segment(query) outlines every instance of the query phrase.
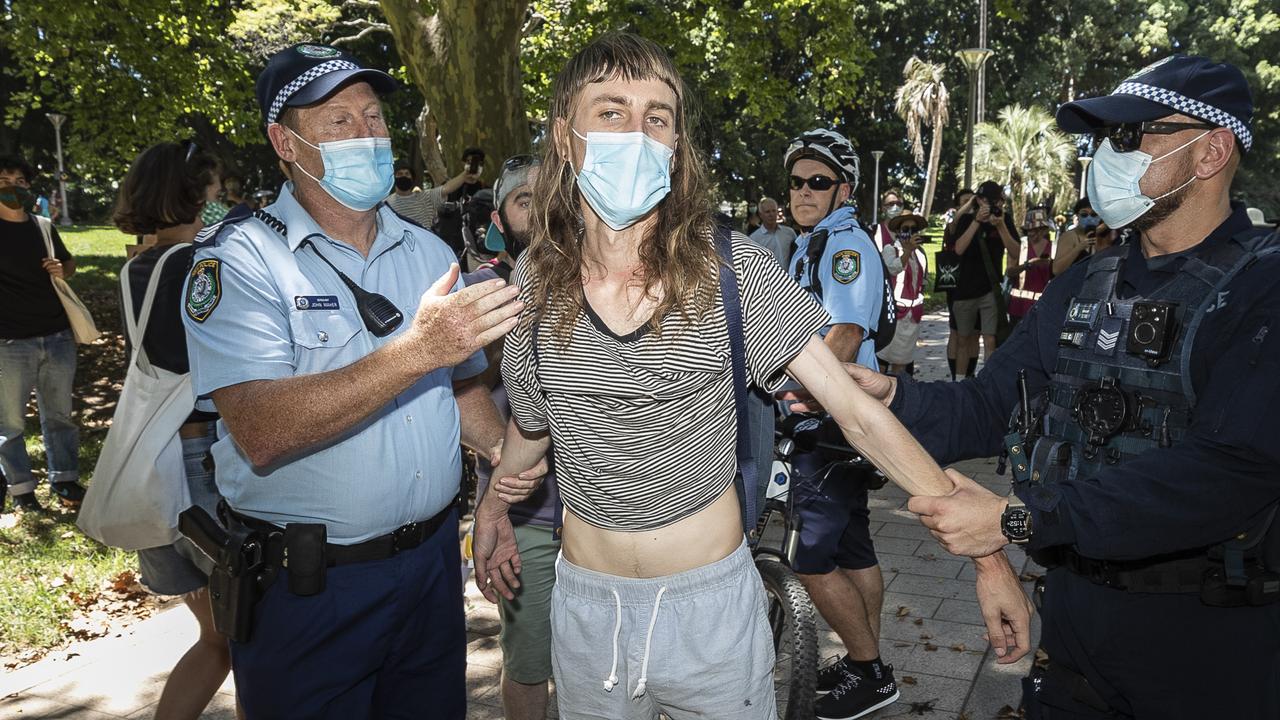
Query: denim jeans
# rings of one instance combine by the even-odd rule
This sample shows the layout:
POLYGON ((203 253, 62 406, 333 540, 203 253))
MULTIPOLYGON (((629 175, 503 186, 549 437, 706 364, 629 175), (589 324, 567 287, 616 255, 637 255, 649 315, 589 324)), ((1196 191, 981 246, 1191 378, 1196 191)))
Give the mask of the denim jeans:
POLYGON ((78 351, 70 329, 44 336, 22 339, 0 339, 0 469, 8 479, 10 495, 32 493, 36 485, 24 439, 25 412, 32 390, 36 391, 42 431, 48 461, 49 479, 54 483, 78 480, 78 428, 71 418, 73 385, 78 351))

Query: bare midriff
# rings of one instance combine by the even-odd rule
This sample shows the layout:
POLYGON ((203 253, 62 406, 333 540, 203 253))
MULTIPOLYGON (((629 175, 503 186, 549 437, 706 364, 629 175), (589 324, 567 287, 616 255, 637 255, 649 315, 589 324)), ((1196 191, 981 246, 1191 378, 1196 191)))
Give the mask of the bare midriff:
POLYGON ((646 578, 670 575, 704 566, 724 558, 737 549, 743 539, 740 508, 735 487, 731 483, 724 493, 710 505, 696 513, 668 526, 648 531, 612 531, 588 524, 566 508, 564 513, 563 550, 565 558, 575 565, 593 571, 626 577, 646 578))

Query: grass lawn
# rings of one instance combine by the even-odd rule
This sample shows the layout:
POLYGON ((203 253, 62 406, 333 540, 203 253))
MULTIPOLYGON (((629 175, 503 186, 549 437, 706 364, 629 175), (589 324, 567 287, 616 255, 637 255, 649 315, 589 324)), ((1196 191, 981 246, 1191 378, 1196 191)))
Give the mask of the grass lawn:
MULTIPOLYGON (((75 525, 75 511, 62 509, 47 495, 47 484, 41 485, 37 495, 50 511, 47 515, 0 514, 0 647, 0 657, 8 664, 31 658, 72 638, 89 637, 103 628, 101 623, 84 623, 86 616, 119 614, 142 602, 136 588, 123 573, 136 568, 135 554, 105 547, 83 536, 75 525)), ((118 306, 118 273, 125 260, 125 246, 134 239, 106 226, 81 226, 58 230, 77 262, 77 273, 69 280, 105 334, 93 346, 80 346, 74 396, 74 414, 81 429, 80 466, 81 480, 90 480, 124 377, 123 341, 118 306)), ((45 478, 45 455, 33 402, 27 425, 27 447, 38 477, 45 478)))

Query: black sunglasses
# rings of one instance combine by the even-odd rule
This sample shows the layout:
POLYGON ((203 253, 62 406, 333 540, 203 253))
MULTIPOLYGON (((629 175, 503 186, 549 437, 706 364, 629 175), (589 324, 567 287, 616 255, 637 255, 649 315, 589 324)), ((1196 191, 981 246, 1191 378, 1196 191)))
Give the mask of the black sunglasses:
POLYGON ((791 174, 789 181, 791 190, 799 190, 806 185, 812 190, 816 192, 824 192, 839 184, 840 181, 825 175, 815 175, 806 179, 791 174))
POLYGON ((184 163, 190 162, 192 158, 199 148, 195 141, 190 139, 182 141, 181 145, 186 148, 184 163))
POLYGON ((1131 152, 1139 148, 1144 134, 1168 135, 1190 129, 1215 129, 1220 126, 1202 122, 1166 122, 1155 121, 1127 123, 1105 127, 1094 132, 1095 147, 1101 145, 1103 140, 1110 140, 1114 151, 1121 153, 1131 152))
POLYGON ((511 156, 503 164, 503 171, 512 171, 532 165, 536 162, 537 158, 533 155, 529 154, 511 156))

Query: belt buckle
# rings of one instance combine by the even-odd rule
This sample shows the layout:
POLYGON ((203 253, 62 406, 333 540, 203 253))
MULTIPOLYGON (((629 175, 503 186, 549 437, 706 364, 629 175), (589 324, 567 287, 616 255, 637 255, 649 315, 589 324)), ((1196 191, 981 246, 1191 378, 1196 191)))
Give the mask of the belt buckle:
POLYGON ((392 532, 392 548, 394 553, 409 549, 408 543, 412 540, 413 533, 418 529, 420 523, 412 523, 401 526, 392 532))
POLYGON ((1088 575, 1090 580, 1097 584, 1110 587, 1113 583, 1109 575, 1110 566, 1108 562, 1104 560, 1094 560, 1090 562, 1088 575))

